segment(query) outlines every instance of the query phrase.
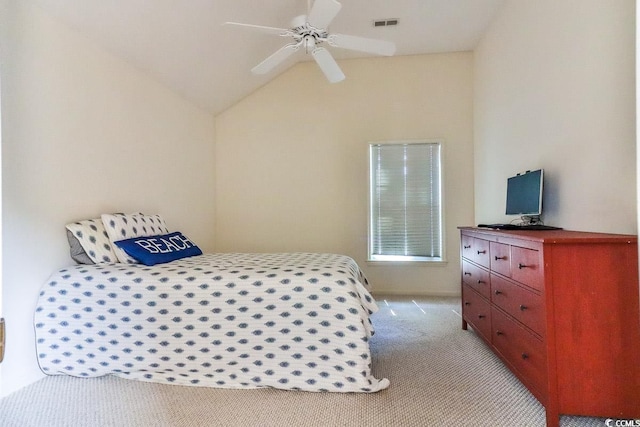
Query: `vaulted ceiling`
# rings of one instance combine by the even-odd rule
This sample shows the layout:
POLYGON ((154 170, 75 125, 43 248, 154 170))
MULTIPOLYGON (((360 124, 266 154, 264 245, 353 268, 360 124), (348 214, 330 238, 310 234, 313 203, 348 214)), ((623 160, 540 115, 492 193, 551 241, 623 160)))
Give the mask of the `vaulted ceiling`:
MULTIPOLYGON (((256 76, 250 69, 289 41, 280 37, 223 25, 226 20, 288 29, 292 17, 306 13, 311 0, 83 0, 32 0, 42 9, 112 53, 151 75, 185 97, 213 114, 219 113, 261 86, 297 62, 312 59, 300 51, 269 74, 256 76)), ((505 0, 341 0, 342 9, 329 28, 333 32, 394 41, 397 47, 396 56, 473 50, 486 28, 505 0), (374 20, 398 19, 398 26, 373 26, 374 20)), ((328 48, 337 60, 371 55, 333 48, 328 48)), ((347 79, 358 77, 347 75, 347 79)))

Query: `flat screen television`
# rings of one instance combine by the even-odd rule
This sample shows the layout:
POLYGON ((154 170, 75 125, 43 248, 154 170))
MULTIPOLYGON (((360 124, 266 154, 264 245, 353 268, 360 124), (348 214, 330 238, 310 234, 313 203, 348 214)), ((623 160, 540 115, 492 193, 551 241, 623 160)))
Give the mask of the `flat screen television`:
POLYGON ((530 171, 508 178, 507 184, 506 207, 506 215, 540 216, 542 212, 543 178, 543 169, 530 171))

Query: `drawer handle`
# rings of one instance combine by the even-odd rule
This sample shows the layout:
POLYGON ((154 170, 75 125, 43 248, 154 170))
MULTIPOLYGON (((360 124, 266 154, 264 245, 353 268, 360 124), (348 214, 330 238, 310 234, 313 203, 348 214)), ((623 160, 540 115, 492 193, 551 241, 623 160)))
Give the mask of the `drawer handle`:
POLYGON ((525 360, 529 358, 529 355, 526 353, 522 353, 522 355, 521 356, 523 360, 525 360))
POLYGON ((530 266, 520 263, 518 265, 518 269, 528 268, 530 266))
POLYGON ((478 318, 481 319, 485 318, 487 316, 485 315, 480 315, 482 314, 478 315, 478 318))
POLYGON ((494 258, 496 261, 499 260, 507 260, 507 256, 503 256, 499 257, 500 256, 494 256, 494 258))
POLYGON ((467 301, 466 302, 465 300, 464 305, 467 306, 471 305, 471 303, 467 301))
POLYGON ((464 249, 468 249, 471 248, 471 245, 467 245, 463 246, 464 249))
POLYGON ((477 254, 485 254, 486 252, 486 250, 479 250, 478 249, 477 254))
POLYGON ((498 330, 496 331, 496 335, 501 336, 505 335, 504 334, 502 331, 498 330))
POLYGON ((471 274, 473 273, 467 272, 465 270, 464 275, 467 276, 468 275, 469 276, 473 275, 471 274))
POLYGON ((503 292, 499 290, 496 290, 494 291, 495 295, 499 295, 503 294, 503 292))
POLYGON ((523 311, 527 309, 528 309, 528 307, 524 305, 521 304, 519 307, 520 310, 523 311))
POLYGON ((480 284, 486 284, 486 282, 482 280, 478 280, 477 283, 480 284))

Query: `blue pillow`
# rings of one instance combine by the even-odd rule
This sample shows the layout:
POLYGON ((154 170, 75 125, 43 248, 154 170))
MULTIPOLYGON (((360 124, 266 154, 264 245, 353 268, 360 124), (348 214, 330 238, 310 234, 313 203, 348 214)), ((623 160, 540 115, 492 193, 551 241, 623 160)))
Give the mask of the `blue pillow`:
POLYGON ((191 256, 202 255, 202 251, 190 240, 180 232, 174 232, 169 234, 152 236, 132 238, 113 242, 130 256, 139 262, 145 265, 150 266, 157 264, 164 263, 191 256))

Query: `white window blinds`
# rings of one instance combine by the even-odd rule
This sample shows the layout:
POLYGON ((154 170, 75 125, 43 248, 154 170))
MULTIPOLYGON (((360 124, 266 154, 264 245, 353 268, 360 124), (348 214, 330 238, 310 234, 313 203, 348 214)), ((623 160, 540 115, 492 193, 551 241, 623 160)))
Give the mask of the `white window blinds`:
POLYGON ((441 205, 441 145, 438 141, 425 143, 399 143, 371 144, 370 149, 370 241, 369 246, 371 260, 381 260, 441 259, 442 254, 441 205))

